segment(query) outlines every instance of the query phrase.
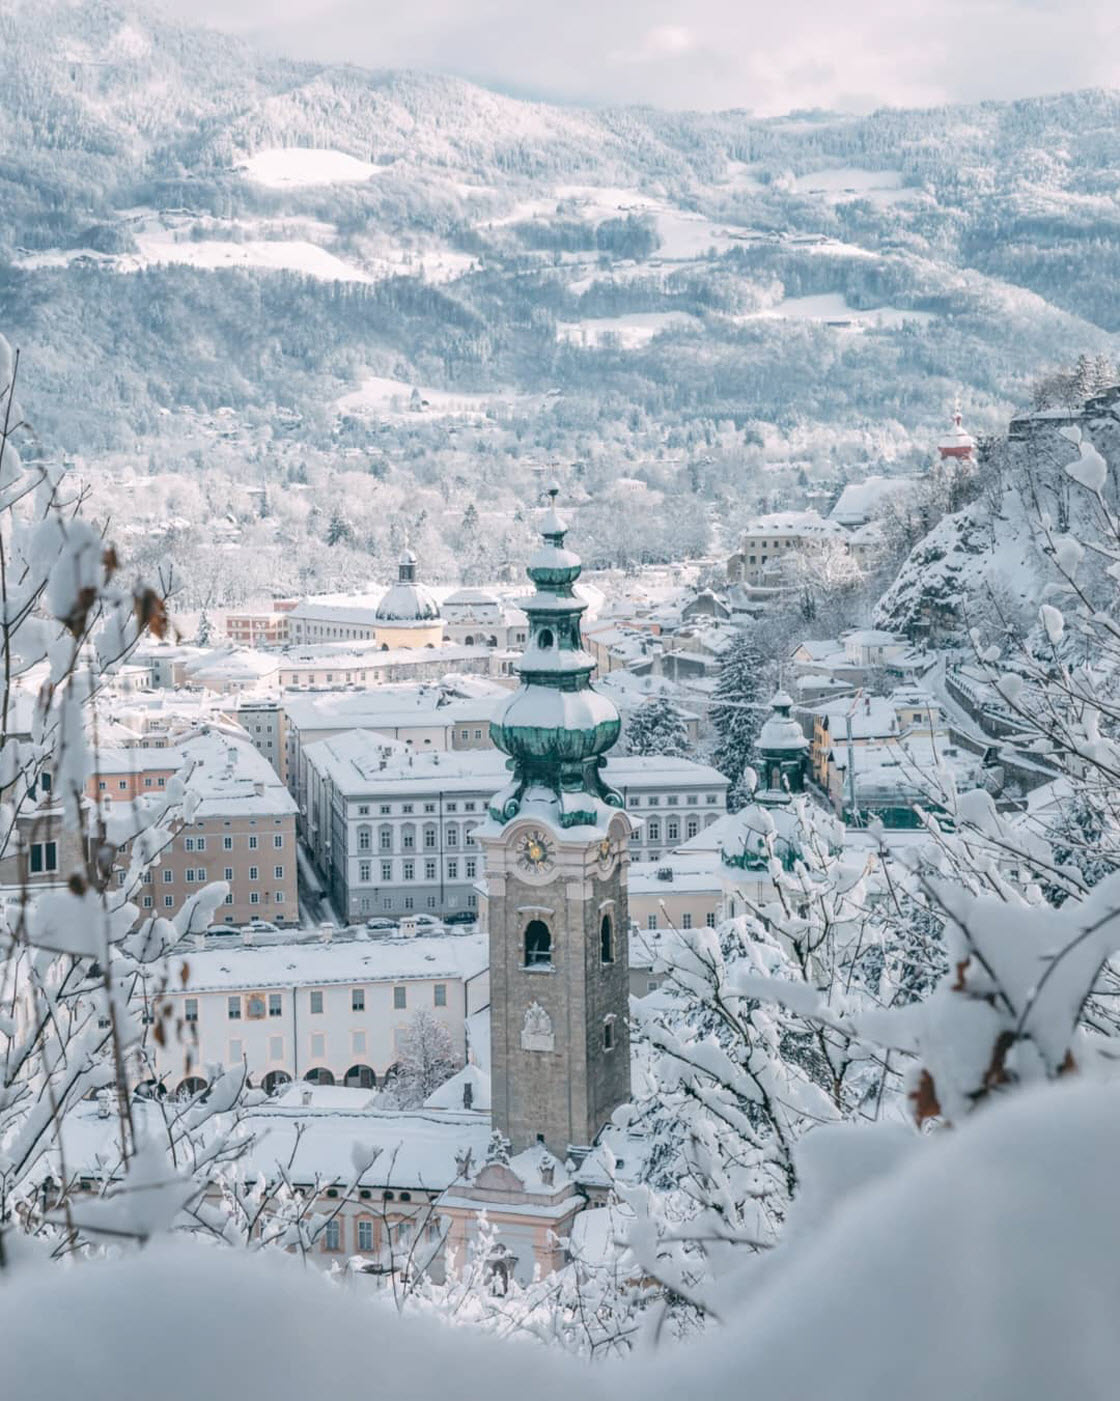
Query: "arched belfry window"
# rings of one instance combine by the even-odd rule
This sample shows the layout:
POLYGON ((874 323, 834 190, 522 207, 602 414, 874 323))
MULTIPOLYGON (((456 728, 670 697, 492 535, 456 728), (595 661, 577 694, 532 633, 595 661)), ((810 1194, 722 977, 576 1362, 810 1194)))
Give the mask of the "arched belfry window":
POLYGON ((554 635, 550 628, 542 628, 538 635, 538 646, 543 649, 551 648, 554 644, 554 635))
POLYGON ((601 963, 606 964, 614 963, 614 950, 613 927, 610 915, 604 914, 601 921, 600 930, 601 963))
POLYGON ((551 933, 547 925, 539 919, 533 919, 528 924, 525 931, 525 967, 546 967, 552 965, 552 942, 551 933))

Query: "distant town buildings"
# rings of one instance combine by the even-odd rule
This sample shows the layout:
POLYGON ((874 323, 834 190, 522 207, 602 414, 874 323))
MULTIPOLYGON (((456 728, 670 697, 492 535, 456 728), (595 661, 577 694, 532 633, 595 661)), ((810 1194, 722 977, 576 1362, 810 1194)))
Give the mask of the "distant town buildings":
MULTIPOLYGON (((216 917, 216 923, 239 926, 258 919, 281 926, 299 923, 297 881, 296 804, 271 767, 244 738, 212 730, 175 746, 156 748, 101 749, 95 756, 95 769, 88 782, 88 798, 99 804, 128 804, 141 797, 161 794, 176 775, 185 779, 199 799, 190 820, 179 827, 133 897, 143 911, 169 916, 209 882, 224 881, 230 890, 216 917)), ((127 874, 122 865, 117 874, 122 886, 127 874)))
POLYGON ((784 564, 792 552, 820 549, 829 544, 847 545, 847 531, 838 521, 823 518, 814 510, 780 512, 760 516, 744 530, 738 550, 729 557, 726 568, 728 582, 733 583, 745 581, 761 582, 784 564))

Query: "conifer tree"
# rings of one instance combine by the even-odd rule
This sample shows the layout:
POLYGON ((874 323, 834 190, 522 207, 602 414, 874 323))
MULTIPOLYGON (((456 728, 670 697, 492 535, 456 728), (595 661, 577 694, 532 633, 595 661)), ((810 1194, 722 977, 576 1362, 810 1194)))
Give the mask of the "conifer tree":
POLYGON ((729 795, 729 805, 734 810, 743 803, 743 786, 740 782, 751 757, 757 735, 765 718, 769 687, 767 660, 753 632, 746 629, 729 646, 723 655, 709 716, 716 733, 712 756, 713 765, 731 780, 732 791, 729 795))
POLYGON ((632 755, 646 756, 687 757, 689 753, 688 731, 683 716, 666 696, 655 696, 642 703, 627 719, 625 727, 626 750, 632 755))

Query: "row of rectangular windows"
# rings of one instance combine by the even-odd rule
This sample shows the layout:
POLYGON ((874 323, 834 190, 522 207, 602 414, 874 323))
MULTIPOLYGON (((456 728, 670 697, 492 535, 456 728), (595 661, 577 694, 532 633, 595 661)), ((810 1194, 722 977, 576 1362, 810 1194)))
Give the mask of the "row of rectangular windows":
MULTIPOLYGON (((691 912, 684 912, 681 917, 681 929, 693 929, 693 918, 691 912)), ((647 915, 647 929, 652 930, 657 930, 659 926, 657 913, 647 915)), ((716 928, 716 916, 714 912, 708 912, 705 916, 705 923, 708 928, 716 928)))
MULTIPOLYGON (((434 823, 424 826, 422 834, 422 849, 435 851, 438 847, 438 828, 434 823)), ((394 851, 394 828, 382 825, 378 833, 378 849, 383 852, 394 851)), ((372 851, 373 847, 373 831, 371 827, 360 826, 357 833, 357 845, 360 852, 372 851)), ((407 851, 414 850, 416 845, 416 834, 414 826, 407 825, 401 829, 401 849, 407 851)), ((453 824, 444 831, 445 846, 450 848, 459 846, 459 827, 453 824)), ((465 847, 474 845, 473 826, 463 833, 465 847)))
MULTIPOLYGON (((439 877, 437 859, 426 859, 423 863, 423 881, 436 881, 439 877)), ((411 881, 417 879, 416 871, 417 863, 411 860, 405 860, 400 863, 401 867, 401 881, 411 881)), ((360 861, 359 866, 359 883, 369 884, 373 878, 373 861, 360 861)), ((477 879, 477 858, 466 858, 463 863, 463 878, 470 880, 477 879)), ((379 863, 381 882, 390 882, 394 880, 394 861, 383 861, 379 863)), ((455 858, 447 858, 446 863, 446 879, 451 880, 459 880, 460 862, 455 858)))
MULTIPOLYGON (((209 878, 207 869, 202 867, 184 867, 183 877, 186 883, 205 883, 209 878)), ((162 881, 166 884, 173 884, 176 878, 176 871, 170 867, 162 867, 162 881)), ((274 865, 274 879, 280 880, 284 879, 286 868, 282 865, 274 865)), ((254 881, 260 879, 259 866, 249 866, 248 879, 254 881)), ((223 868, 222 880, 229 881, 234 880, 234 868, 223 868)), ((143 884, 150 886, 153 882, 153 873, 149 870, 143 874, 143 884)), ((123 870, 118 872, 118 884, 123 885, 127 875, 123 870)))
MULTIPOLYGON (((335 1216, 326 1223, 323 1233, 322 1248, 325 1252, 335 1253, 343 1250, 343 1224, 340 1217, 335 1216)), ((414 1226, 410 1220, 401 1220, 391 1224, 390 1229, 392 1239, 398 1248, 407 1248, 412 1242, 414 1226)), ((371 1252, 374 1248, 374 1222, 368 1219, 359 1219, 356 1224, 357 1230, 357 1250, 371 1252)), ((433 1217, 427 1222, 426 1231, 429 1242, 437 1242, 443 1232, 438 1218, 433 1217)))
MULTIPOLYGON (((321 1060, 326 1058, 326 1041, 324 1033, 312 1033, 308 1039, 311 1060, 321 1060)), ((352 1031, 350 1035, 350 1056, 364 1056, 368 1053, 367 1042, 367 1035, 365 1031, 352 1031)), ((285 1039, 281 1036, 270 1036, 268 1040, 268 1059, 274 1062, 285 1060, 285 1039)), ((240 1039, 231 1039, 228 1043, 228 1060, 230 1064, 236 1064, 244 1058, 244 1045, 240 1039)))
MULTIPOLYGON (((227 996, 227 1016, 229 1020, 241 1020, 244 1012, 245 1019, 256 1020, 283 1015, 283 993, 269 993, 265 994, 235 994, 227 996)), ((308 1008, 312 1015, 324 1014, 324 991, 316 989, 308 991, 308 1008)), ((363 1013, 366 1009, 366 989, 359 987, 351 989, 351 1011, 363 1013)), ((393 987, 393 1005, 395 1010, 404 1010, 408 1008, 407 985, 398 985, 393 987)), ((447 1007, 447 983, 434 983, 433 988, 433 1006, 447 1007)), ((198 1021, 198 998, 185 998, 184 1019, 191 1024, 198 1021)))
MULTIPOLYGON (((416 810, 416 804, 412 802, 403 802, 399 808, 401 815, 413 815, 416 810)), ((438 807, 436 802, 426 801, 421 806, 421 812, 429 815, 437 813, 438 807)), ((448 813, 455 813, 459 811, 459 803, 457 799, 443 803, 443 812, 448 813)), ((478 812, 478 804, 476 800, 464 800, 461 808, 465 812, 478 812)), ((391 803, 378 804, 378 815, 385 816, 392 815, 393 807, 391 803)), ((357 816, 371 816, 372 804, 358 804, 357 816)))
MULTIPOLYGON (((375 907, 370 897, 362 896, 360 900, 360 913, 369 915, 375 907)), ((415 910, 416 906, 414 896, 408 895, 403 897, 403 908, 406 913, 415 910)), ((435 895, 427 895, 425 904, 428 910, 436 910, 439 903, 435 895)), ((394 900, 390 897, 385 897, 382 901, 381 907, 383 911, 390 912, 394 910, 394 900)), ((475 909, 477 905, 477 896, 472 892, 467 893, 467 905, 469 909, 475 909)), ((455 905, 456 899, 452 898, 450 903, 455 905)))
MULTIPOLYGON (((207 838, 203 836, 192 837, 188 836, 184 840, 184 850, 188 852, 204 852, 207 848, 207 838)), ((250 834, 247 839, 249 850, 259 850, 259 834, 250 834)), ((222 836, 222 850, 227 851, 233 850, 235 839, 231 836, 222 836)), ((284 845, 284 835, 276 832, 273 836, 273 848, 282 849, 284 845)))
MULTIPOLYGON (((661 827, 658 819, 648 819, 643 829, 631 834, 630 843, 637 845, 643 842, 661 842, 661 827)), ((674 842, 679 841, 681 830, 679 820, 669 819, 665 826, 665 841, 674 842)), ((689 818, 685 824, 686 838, 692 838, 698 835, 700 828, 699 818, 689 818)))
MULTIPOLYGON (((175 908, 178 898, 173 894, 166 894, 163 898, 163 906, 168 909, 175 908)), ((253 906, 261 905, 261 891, 250 891, 248 898, 248 903, 253 906)), ((272 902, 276 904, 283 904, 286 898, 285 891, 272 891, 271 896, 272 902)), ((150 909, 154 907, 154 899, 152 895, 146 893, 142 898, 143 908, 150 909)), ((226 895, 224 903, 228 905, 234 905, 234 894, 231 892, 226 895)))
MULTIPOLYGON (((649 795, 645 800, 647 806, 654 807, 662 805, 660 795, 649 795)), ((628 807, 636 808, 642 806, 642 799, 640 795, 631 795, 628 800, 628 807)), ((707 793, 704 802, 708 805, 717 805, 719 801, 719 793, 707 793)), ((699 794, 688 794, 686 798, 686 806, 699 806, 699 794)), ((679 795, 668 795, 666 799, 666 806, 679 806, 679 795)))

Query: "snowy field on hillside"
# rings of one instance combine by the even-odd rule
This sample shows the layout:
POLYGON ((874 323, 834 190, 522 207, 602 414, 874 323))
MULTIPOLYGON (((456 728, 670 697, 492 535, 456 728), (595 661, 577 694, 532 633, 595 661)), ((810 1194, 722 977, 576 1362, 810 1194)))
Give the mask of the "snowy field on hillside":
POLYGON ((335 407, 342 414, 375 414, 381 416, 403 416, 423 413, 435 416, 459 416, 481 418, 489 410, 509 407, 515 402, 529 402, 530 396, 455 392, 417 386, 401 380, 379 376, 371 376, 362 380, 360 387, 337 400, 335 407), (411 407, 414 389, 420 398, 417 407, 411 407))
POLYGON ((701 214, 672 206, 665 199, 622 187, 571 185, 555 185, 548 196, 521 201, 504 214, 484 221, 486 225, 500 227, 538 219, 551 219, 568 215, 596 224, 605 220, 647 215, 654 219, 660 240, 656 256, 666 261, 688 261, 703 257, 713 248, 720 252, 726 252, 736 241, 731 230, 701 214))
POLYGON ((363 237, 343 256, 331 250, 339 235, 334 224, 309 217, 290 217, 228 220, 139 207, 120 212, 123 225, 135 241, 137 252, 108 254, 89 248, 43 250, 21 255, 17 263, 28 270, 62 267, 83 259, 120 273, 132 273, 151 266, 178 264, 209 270, 241 268, 292 272, 325 281, 369 283, 392 277, 415 276, 433 284, 451 282, 471 269, 473 257, 421 236, 409 245, 386 237, 363 237))
POLYGON ((781 319, 806 320, 831 324, 843 329, 895 328, 907 322, 927 324, 936 319, 931 312, 902 309, 887 305, 870 309, 857 309, 849 306, 843 293, 836 292, 784 299, 773 306, 757 312, 734 318, 739 321, 749 321, 761 319, 781 319))
POLYGON ((378 167, 335 149, 291 147, 262 149, 249 157, 236 168, 252 182, 273 189, 306 188, 347 183, 364 183, 378 172, 378 167))
POLYGON ((875 171, 856 167, 842 167, 818 171, 795 178, 793 185, 795 192, 817 197, 834 204, 860 199, 883 205, 921 198, 921 191, 903 186, 901 172, 896 170, 875 171))
POLYGON ((225 240, 177 240, 172 233, 162 231, 137 235, 140 254, 138 261, 141 266, 176 263, 209 270, 239 267, 289 271, 324 280, 346 282, 368 283, 374 280, 369 273, 343 260, 320 246, 303 239, 231 241, 225 240))
POLYGON ((612 344, 624 349, 641 348, 663 331, 688 329, 702 325, 696 317, 682 312, 627 313, 616 317, 591 318, 569 323, 556 323, 557 342, 591 348, 612 344))

